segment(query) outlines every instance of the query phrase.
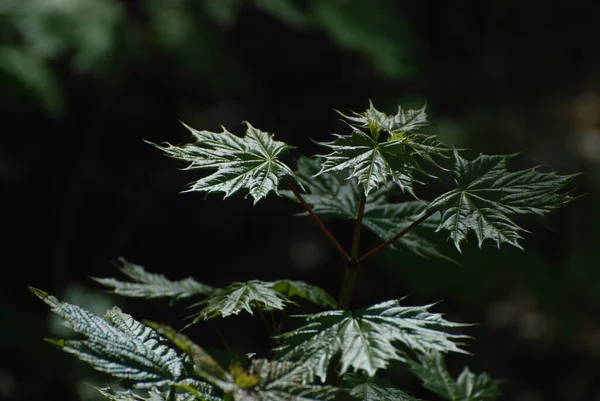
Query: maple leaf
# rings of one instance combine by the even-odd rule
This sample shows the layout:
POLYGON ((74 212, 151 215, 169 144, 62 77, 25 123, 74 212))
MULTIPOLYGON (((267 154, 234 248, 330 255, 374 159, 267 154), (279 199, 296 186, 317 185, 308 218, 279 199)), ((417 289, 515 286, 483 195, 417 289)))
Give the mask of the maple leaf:
POLYGON ((324 381, 327 375, 330 363, 335 356, 340 355, 340 374, 344 374, 349 368, 363 371, 370 376, 374 376, 377 370, 387 367, 389 360, 407 361, 405 352, 394 344, 402 344, 415 353, 426 353, 433 349, 443 352, 464 352, 455 341, 466 336, 447 333, 442 330, 465 325, 447 321, 439 314, 431 313, 427 310, 433 305, 401 307, 398 300, 392 300, 361 309, 355 312, 335 310, 305 316, 305 325, 281 336, 285 342, 278 350, 280 359, 299 361, 305 369, 305 377, 307 381, 313 381, 315 376, 324 381))
POLYGON ((499 387, 500 382, 492 378, 485 373, 478 375, 473 374, 466 366, 456 380, 450 375, 446 368, 443 357, 440 353, 433 352, 421 356, 420 362, 411 361, 411 370, 423 381, 424 387, 450 401, 494 401, 500 396, 499 387))
POLYGON ((362 401, 419 401, 418 399, 395 387, 392 383, 385 379, 352 373, 348 373, 343 376, 342 388, 346 390, 355 399, 362 401))
MULTIPOLYGON (((331 217, 346 220, 353 220, 357 218, 361 194, 356 179, 345 180, 342 174, 326 173, 313 177, 320 168, 319 160, 303 157, 298 160, 295 175, 307 191, 303 196, 317 214, 324 217, 331 217)), ((384 242, 418 219, 427 207, 428 203, 421 201, 411 201, 391 204, 388 200, 390 192, 382 188, 369 196, 365 208, 362 223, 364 227, 375 234, 384 242)), ((440 250, 440 246, 435 242, 435 230, 439 224, 439 214, 435 214, 392 244, 392 248, 413 253, 426 258, 439 258, 456 262, 440 250)), ((296 201, 296 197, 289 191, 282 191, 283 195, 296 201)))
POLYGON ((435 158, 448 158, 449 148, 434 136, 421 133, 419 129, 427 125, 425 109, 404 111, 401 107, 396 115, 388 115, 377 110, 371 103, 369 109, 363 113, 354 113, 354 116, 344 116, 353 130, 350 135, 335 135, 335 141, 317 143, 332 150, 331 154, 319 155, 324 161, 318 175, 331 172, 349 171, 348 179, 356 177, 366 196, 390 181, 399 186, 402 191, 414 196, 414 183, 420 183, 414 176, 418 172, 431 176, 421 166, 422 161, 443 169, 435 158), (381 131, 388 133, 388 137, 382 141, 381 131), (370 135, 360 129, 369 127, 370 135))
POLYGON ((524 229, 515 223, 514 218, 524 216, 534 216, 541 217, 569 203, 574 198, 565 192, 560 192, 576 175, 559 175, 555 173, 541 173, 535 168, 512 172, 508 171, 508 163, 514 155, 506 155, 490 156, 482 154, 473 161, 466 160, 455 151, 454 156, 455 161, 453 172, 456 188, 440 196, 430 203, 427 210, 439 210, 442 214, 437 231, 448 230, 456 248, 460 251, 460 245, 467 237, 470 231, 475 232, 480 248, 486 239, 494 241, 498 247, 504 242, 522 249, 518 242, 524 229))
POLYGON ((179 146, 168 144, 164 146, 152 144, 174 158, 191 163, 186 169, 218 169, 214 173, 198 180, 185 192, 200 191, 208 193, 223 192, 226 198, 242 189, 247 189, 256 203, 272 191, 276 192, 280 180, 287 176, 294 178, 292 171, 277 158, 293 148, 283 142, 273 140, 273 135, 254 128, 251 124, 246 122, 247 128, 245 137, 239 137, 224 129, 222 133, 215 133, 208 131, 198 131, 184 124, 195 138, 196 143, 179 146))

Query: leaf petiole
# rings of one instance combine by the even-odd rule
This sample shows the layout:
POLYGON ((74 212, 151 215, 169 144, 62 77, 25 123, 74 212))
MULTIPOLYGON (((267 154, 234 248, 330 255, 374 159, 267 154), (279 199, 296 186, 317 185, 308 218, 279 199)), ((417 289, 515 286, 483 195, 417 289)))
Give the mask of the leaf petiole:
POLYGON ((297 188, 291 181, 287 180, 286 183, 287 187, 291 190, 296 197, 300 203, 313 219, 317 224, 321 230, 326 236, 332 245, 333 245, 340 255, 345 261, 349 261, 351 259, 347 253, 327 228, 311 207, 302 196, 297 188))
POLYGON ((416 227, 428 218, 437 212, 436 210, 431 210, 425 214, 418 219, 410 225, 386 241, 365 254, 356 261, 357 265, 369 259, 377 254, 384 249, 392 244, 397 240, 414 229, 416 227))

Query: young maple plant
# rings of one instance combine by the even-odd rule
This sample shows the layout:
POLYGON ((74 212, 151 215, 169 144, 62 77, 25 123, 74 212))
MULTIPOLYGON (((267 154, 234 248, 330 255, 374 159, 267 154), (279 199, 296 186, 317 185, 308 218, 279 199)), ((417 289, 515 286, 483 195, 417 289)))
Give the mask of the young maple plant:
POLYGON ((432 305, 406 306, 401 299, 387 300, 355 310, 349 310, 356 272, 364 262, 387 247, 429 258, 452 259, 439 248, 434 232, 445 232, 459 252, 468 236, 474 234, 480 248, 484 242, 517 246, 525 230, 516 223, 524 217, 542 217, 574 199, 563 189, 574 176, 540 172, 537 168, 511 172, 508 165, 513 155, 481 155, 472 161, 420 129, 428 125, 425 108, 405 111, 400 107, 395 115, 384 114, 371 105, 365 112, 342 115, 351 132, 335 136, 331 142, 319 143, 328 153, 298 160, 296 172, 280 160, 292 147, 249 125, 243 138, 224 130, 220 133, 191 129, 195 142, 181 146, 155 145, 168 155, 190 163, 188 169, 207 169, 215 171, 192 184, 189 191, 222 192, 226 196, 247 191, 256 204, 273 192, 298 201, 339 254, 344 262, 344 277, 337 301, 321 288, 296 280, 234 282, 224 288, 214 288, 190 278, 174 281, 121 259, 121 270, 129 281, 101 277, 94 280, 126 297, 183 299, 200 298, 190 325, 245 312, 261 317, 276 344, 272 361, 248 354, 213 356, 174 328, 157 323, 137 321, 116 307, 108 311, 105 317, 98 317, 77 306, 63 302, 39 289, 30 289, 64 319, 64 324, 84 337, 80 340, 50 340, 54 345, 120 380, 126 389, 97 388, 107 398, 114 401, 159 400, 247 400, 296 401, 350 399, 377 401, 417 400, 394 383, 379 377, 392 360, 404 362, 430 392, 450 401, 492 401, 499 397, 499 382, 485 374, 475 375, 465 368, 456 379, 445 369, 444 356, 450 352, 464 353, 465 324, 454 323, 431 311, 432 305), (443 172, 454 177, 454 188, 429 202, 416 198, 414 185, 443 172), (289 307, 293 300, 315 303, 323 312, 296 317, 296 329, 282 334, 283 313, 279 323, 266 317, 289 307), (346 251, 321 221, 321 217, 355 220, 352 248, 346 251), (370 230, 384 242, 362 255, 358 254, 362 229, 370 230), (409 200, 397 204, 390 201, 392 190, 399 189, 409 200))

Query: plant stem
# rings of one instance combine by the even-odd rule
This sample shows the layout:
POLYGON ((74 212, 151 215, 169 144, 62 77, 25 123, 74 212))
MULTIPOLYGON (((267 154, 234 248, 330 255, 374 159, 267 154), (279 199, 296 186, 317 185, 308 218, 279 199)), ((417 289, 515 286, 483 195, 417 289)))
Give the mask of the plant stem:
POLYGON ((213 320, 212 324, 217 334, 217 335, 223 346, 227 351, 231 351, 231 349, 229 346, 228 342, 227 342, 225 337, 220 329, 218 324, 213 320))
POLYGON ((356 262, 358 258, 359 246, 361 234, 362 226, 362 222, 364 214, 364 211, 366 203, 366 197, 363 195, 360 201, 356 221, 353 242, 350 259, 351 262, 356 262))
POLYGON ((257 309, 258 313, 265 326, 266 329, 270 337, 276 336, 274 330, 270 325, 263 312, 262 309, 258 308, 257 309))
POLYGON ((436 212, 435 210, 431 210, 407 227, 391 238, 386 241, 365 254, 357 260, 357 264, 361 263, 375 255, 412 230, 436 212))
POLYGON ((344 270, 344 275, 339 295, 337 308, 341 310, 346 310, 349 308, 353 290, 354 288, 354 283, 358 266, 358 257, 362 224, 366 202, 366 197, 363 195, 360 201, 356 221, 350 259, 346 262, 344 270))
POLYGON ((344 269, 344 275, 339 295, 338 294, 337 310, 345 310, 349 309, 351 299, 358 265, 352 262, 347 262, 344 269))
POLYGON ((346 252, 343 248, 327 228, 319 217, 315 213, 309 204, 304 199, 299 191, 296 187, 291 181, 287 180, 286 184, 288 187, 294 194, 300 203, 313 219, 317 224, 321 230, 326 236, 332 245, 333 245, 345 261, 350 260, 350 258, 346 252))

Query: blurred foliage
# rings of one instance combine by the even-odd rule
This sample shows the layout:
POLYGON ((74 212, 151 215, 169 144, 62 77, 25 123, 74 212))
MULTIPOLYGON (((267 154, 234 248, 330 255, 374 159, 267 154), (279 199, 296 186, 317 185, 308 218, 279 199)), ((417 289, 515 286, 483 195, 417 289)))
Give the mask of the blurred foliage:
MULTIPOLYGON (((368 97, 390 113, 400 104, 414 109, 426 100, 435 126, 429 129, 449 144, 494 153, 523 152, 515 168, 541 164, 564 173, 587 172, 576 180, 577 191, 588 194, 573 206, 549 219, 550 232, 535 228, 525 239, 527 252, 488 249, 480 254, 466 247, 459 266, 386 253, 360 274, 357 307, 409 293, 413 303, 446 300, 439 307, 468 322, 482 322, 468 333, 476 337, 473 360, 449 360, 449 370, 456 375, 463 364, 505 379, 505 399, 578 401, 600 398, 598 363, 600 359, 600 276, 598 246, 600 239, 600 72, 599 33, 600 4, 579 0, 564 4, 461 0, 449 3, 377 0, 1 0, 0 5, 0 104, 4 124, 0 138, 0 184, 4 206, 2 251, 13 278, 2 293, 1 322, 20 322, 0 335, 0 399, 77 399, 76 384, 89 379, 89 372, 38 341, 48 333, 46 311, 27 295, 26 285, 39 286, 61 295, 78 285, 92 286, 87 276, 112 276, 109 262, 123 256, 174 277, 193 277, 216 284, 254 279, 271 280, 286 278, 308 281, 335 293, 339 282, 338 260, 309 222, 293 217, 297 205, 276 199, 254 209, 234 197, 226 202, 178 193, 193 176, 176 172, 176 166, 143 143, 142 139, 180 143, 189 138, 177 120, 215 131, 221 123, 239 134, 244 119, 309 153, 316 150, 308 139, 323 140, 328 133, 345 130, 332 110, 362 110, 368 97), (41 361, 34 376, 27 360, 41 361), (172 253, 180 255, 176 265, 169 263, 172 253)), ((234 349, 254 353, 252 336, 262 337, 261 328, 243 318, 235 323, 223 323, 221 331, 245 334, 226 339, 234 349)), ((187 312, 161 304, 126 302, 134 316, 175 323, 187 312)), ((219 337, 214 330, 190 331, 198 343, 219 347, 219 337)), ((351 228, 342 223, 328 222, 343 237, 351 228)), ((376 240, 365 233, 365 248, 376 240)))

